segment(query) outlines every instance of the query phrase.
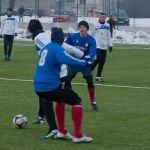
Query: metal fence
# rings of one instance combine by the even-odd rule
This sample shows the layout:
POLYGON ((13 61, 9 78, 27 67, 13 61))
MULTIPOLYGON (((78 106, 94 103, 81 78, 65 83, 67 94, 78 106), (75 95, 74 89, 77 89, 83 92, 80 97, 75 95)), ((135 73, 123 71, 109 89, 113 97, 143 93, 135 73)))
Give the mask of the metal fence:
POLYGON ((4 15, 6 12, 6 8, 11 7, 14 9, 14 14, 17 16, 22 16, 25 18, 29 17, 36 18, 46 18, 46 17, 51 19, 51 22, 57 21, 68 22, 76 22, 80 16, 84 19, 88 16, 90 21, 91 19, 90 18, 98 17, 100 12, 104 11, 110 17, 112 17, 112 13, 117 14, 115 19, 119 20, 120 19, 120 15, 123 11, 129 18, 131 18, 130 24, 135 25, 136 23, 136 18, 150 18, 149 7, 150 9, 150 0, 0 0, 0 15, 4 15), (64 15, 68 15, 68 19, 67 17, 62 19, 63 18, 57 20, 53 19, 52 18, 57 15, 62 16, 64 15), (23 9, 23 16, 21 13, 21 9, 23 9))

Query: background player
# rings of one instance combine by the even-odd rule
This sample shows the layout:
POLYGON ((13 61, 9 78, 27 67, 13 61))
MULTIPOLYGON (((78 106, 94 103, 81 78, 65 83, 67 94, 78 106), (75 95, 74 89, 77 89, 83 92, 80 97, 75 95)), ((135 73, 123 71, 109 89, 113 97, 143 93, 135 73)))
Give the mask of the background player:
MULTIPOLYGON (((84 52, 84 59, 89 59, 93 61, 94 58, 96 54, 96 43, 94 38, 87 33, 89 29, 89 25, 86 21, 82 21, 78 24, 79 32, 80 33, 76 33, 71 35, 67 38, 66 43, 67 43, 78 48, 84 52)), ((78 67, 68 66, 68 75, 67 80, 66 82, 67 86, 71 87, 71 82, 74 77, 75 77, 78 72, 81 72, 83 74, 83 78, 86 80, 88 88, 88 92, 90 97, 90 104, 93 110, 98 110, 98 107, 95 101, 95 90, 93 80, 93 75, 90 67, 84 67, 86 68, 78 67)))
POLYGON ((105 23, 106 19, 106 15, 103 11, 101 14, 100 12, 99 21, 95 24, 93 26, 91 32, 92 36, 95 38, 96 42, 97 52, 97 56, 92 68, 93 69, 95 68, 98 63, 98 68, 97 72, 96 81, 103 82, 102 73, 104 65, 106 60, 107 50, 109 47, 109 51, 112 52, 112 41, 110 29, 110 25, 106 22, 105 23))
POLYGON ((6 61, 10 61, 11 59, 11 54, 13 45, 14 37, 14 36, 18 35, 17 34, 18 25, 16 17, 13 14, 13 10, 12 8, 8 8, 7 10, 7 14, 6 15, 2 17, 1 22, 1 26, 0 35, 1 39, 4 35, 4 60, 6 61))

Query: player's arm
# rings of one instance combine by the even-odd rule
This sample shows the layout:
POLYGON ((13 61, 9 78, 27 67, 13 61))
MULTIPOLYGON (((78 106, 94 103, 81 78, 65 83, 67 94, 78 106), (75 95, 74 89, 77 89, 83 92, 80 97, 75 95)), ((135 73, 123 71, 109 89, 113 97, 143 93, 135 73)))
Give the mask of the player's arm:
POLYGON ((63 43, 62 47, 64 48, 67 53, 75 57, 80 59, 81 58, 84 56, 84 52, 75 47, 72 46, 66 43, 63 43))
POLYGON ((96 42, 94 38, 92 37, 90 40, 89 54, 90 58, 93 60, 96 54, 96 42))
POLYGON ((58 49, 56 53, 56 59, 59 63, 64 64, 76 66, 84 66, 82 67, 86 66, 86 61, 84 60, 80 60, 72 56, 66 52, 65 52, 63 48, 62 47, 58 49))

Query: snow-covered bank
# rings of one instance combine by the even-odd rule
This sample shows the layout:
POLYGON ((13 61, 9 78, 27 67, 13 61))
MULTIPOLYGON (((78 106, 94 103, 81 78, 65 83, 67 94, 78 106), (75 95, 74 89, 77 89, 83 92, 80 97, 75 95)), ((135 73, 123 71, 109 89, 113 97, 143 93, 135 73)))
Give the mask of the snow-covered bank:
MULTIPOLYGON (((113 39, 113 43, 122 44, 145 44, 150 45, 150 35, 147 33, 143 31, 131 32, 129 32, 116 30, 114 32, 113 39)), ((32 40, 28 38, 28 32, 27 34, 26 30, 22 29, 18 29, 18 36, 14 38, 17 40, 32 40)), ((63 31, 67 33, 71 33, 78 32, 71 28, 68 28, 70 29, 63 31)), ((49 33, 50 33, 50 30, 45 31, 49 33)))
MULTIPOLYGON (((130 26, 141 27, 150 27, 150 18, 134 18, 136 19, 130 18, 130 26)), ((98 17, 78 17, 78 22, 82 21, 80 20, 85 20, 90 23, 94 23, 98 21, 98 17)), ((38 18, 42 23, 53 23, 53 17, 41 17, 43 18, 38 18)), ((24 22, 27 23, 32 19, 34 19, 38 17, 32 16, 34 17, 25 16, 24 18, 24 22)), ((18 19, 19 21, 19 18, 18 19)))
POLYGON ((141 31, 133 32, 117 31, 114 31, 113 42, 113 43, 122 44, 143 44, 150 45, 150 35, 145 32, 141 31))

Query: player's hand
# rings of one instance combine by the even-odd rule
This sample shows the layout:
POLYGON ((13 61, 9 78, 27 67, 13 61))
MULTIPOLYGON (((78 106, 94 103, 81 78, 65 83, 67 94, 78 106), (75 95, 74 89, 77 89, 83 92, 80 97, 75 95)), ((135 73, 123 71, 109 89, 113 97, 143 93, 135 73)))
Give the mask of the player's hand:
POLYGON ((113 48, 111 47, 109 47, 109 52, 111 53, 113 48))
POLYGON ((88 55, 84 55, 81 59, 82 59, 86 61, 91 60, 90 56, 88 55))
POLYGON ((93 65, 93 61, 89 60, 84 60, 86 61, 86 65, 87 67, 91 67, 93 65))
POLYGON ((86 66, 91 67, 93 63, 93 61, 90 57, 89 55, 86 55, 81 58, 86 61, 86 66))
POLYGON ((15 33, 15 37, 19 34, 15 33))
POLYGON ((0 34, 0 38, 3 38, 2 34, 1 36, 0 34))

